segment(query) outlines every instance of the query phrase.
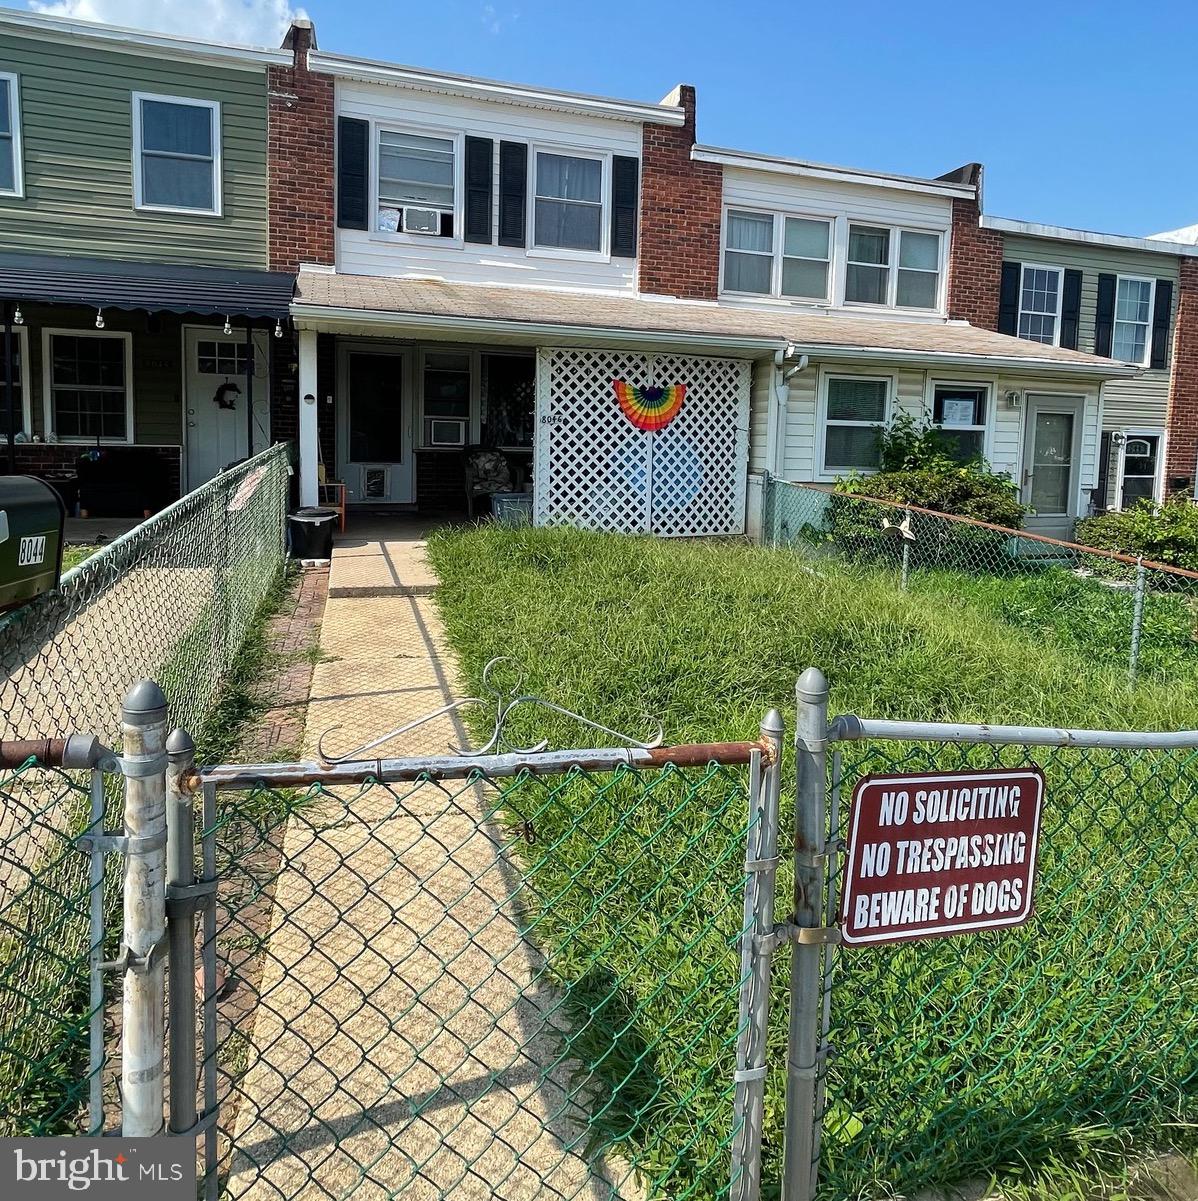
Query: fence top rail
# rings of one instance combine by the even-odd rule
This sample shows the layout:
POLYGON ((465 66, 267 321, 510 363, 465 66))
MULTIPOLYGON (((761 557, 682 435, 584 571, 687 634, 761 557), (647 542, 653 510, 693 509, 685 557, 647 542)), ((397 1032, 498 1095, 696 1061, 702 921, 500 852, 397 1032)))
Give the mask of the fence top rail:
POLYGON ((838 491, 830 487, 784 480, 771 476, 771 482, 793 488, 844 497, 856 501, 918 514, 979 529, 983 529, 1021 539, 1033 541, 1133 566, 1139 566, 1188 579, 1198 580, 1198 572, 1146 559, 1055 538, 1033 532, 1020 530, 959 515, 946 513, 902 502, 838 491))
POLYGON ((593 748, 525 753, 517 751, 494 755, 449 755, 357 760, 331 764, 308 762, 210 766, 200 770, 200 782, 221 789, 244 789, 262 786, 282 788, 345 784, 411 782, 423 779, 437 780, 464 779, 476 774, 504 778, 527 772, 537 775, 562 775, 572 770, 607 771, 619 768, 650 769, 668 766, 692 768, 710 765, 733 766, 747 765, 755 751, 768 763, 773 755, 773 746, 766 740, 758 742, 730 742, 645 748, 593 748))
POLYGON ((1198 730, 1159 732, 1085 730, 1009 725, 929 722, 861 718, 854 715, 840 715, 829 724, 829 740, 836 742, 875 740, 969 743, 995 745, 1022 745, 1149 750, 1198 749, 1198 730))

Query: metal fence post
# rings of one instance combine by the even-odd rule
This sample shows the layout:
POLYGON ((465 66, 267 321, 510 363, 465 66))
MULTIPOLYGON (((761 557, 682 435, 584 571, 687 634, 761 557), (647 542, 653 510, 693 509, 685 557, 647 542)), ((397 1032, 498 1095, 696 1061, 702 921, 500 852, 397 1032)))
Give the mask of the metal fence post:
POLYGON ((195 745, 189 734, 176 728, 167 739, 166 801, 167 847, 166 903, 169 943, 169 1024, 170 1132, 178 1135, 191 1131, 197 1121, 195 909, 196 905, 193 788, 195 745))
MULTIPOLYGON (((792 942, 783 1182, 783 1201, 810 1201, 815 1192, 817 1166, 815 1162, 815 1112, 821 1009, 821 947, 818 942, 792 942)), ((804 671, 797 684, 796 756, 797 772, 795 860, 795 925, 801 929, 821 927, 824 868, 828 681, 819 669, 812 667, 804 671)))
POLYGON ((123 905, 124 911, 122 1061, 122 1134, 126 1137, 144 1137, 160 1134, 163 1126, 163 1077, 166 821, 165 785, 167 708, 165 695, 155 682, 144 680, 130 688, 122 704, 123 753, 121 763, 125 778, 124 821, 126 836, 123 905))
POLYGON ((756 1201, 760 1194, 771 963, 773 954, 774 898, 778 850, 778 824, 783 728, 780 712, 771 709, 760 725, 761 738, 771 748, 763 771, 761 752, 754 753, 750 771, 750 825, 746 852, 745 899, 741 946, 741 984, 734 1110, 737 1131, 732 1146, 731 1201, 756 1201))
POLYGON ((1137 558, 1129 665, 1129 684, 1134 685, 1137 679, 1145 594, 1146 573, 1141 556, 1137 558))

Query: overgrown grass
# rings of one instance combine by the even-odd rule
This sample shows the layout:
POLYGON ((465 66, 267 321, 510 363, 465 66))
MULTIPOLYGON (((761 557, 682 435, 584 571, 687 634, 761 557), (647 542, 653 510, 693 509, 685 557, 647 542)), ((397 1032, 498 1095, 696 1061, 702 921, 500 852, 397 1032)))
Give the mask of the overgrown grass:
MULTIPOLYGON (((835 1000, 835 1059, 825 1166, 830 1198, 868 1197, 994 1176, 1008 1190, 1082 1196, 1086 1172, 1122 1163, 1131 1143, 1168 1145, 1194 1120, 1198 1054, 1187 993, 1193 882, 1196 770, 1187 759, 1059 751, 1043 757, 1050 788, 1038 917, 1025 933, 951 939, 912 948, 848 952, 835 1000)), ((1035 596, 1038 618, 1022 626, 961 588, 903 594, 889 575, 846 572, 826 560, 811 568, 790 556, 739 544, 675 543, 562 531, 479 529, 439 532, 430 541, 446 628, 472 690, 491 656, 511 655, 527 670, 526 689, 631 733, 648 728, 645 713, 661 718, 670 742, 750 738, 767 708, 778 706, 792 729, 794 679, 814 663, 832 680, 832 710, 875 716, 1157 730, 1198 727, 1198 693, 1152 680, 1130 690, 1123 665, 1087 652, 1084 624, 1072 638, 1043 636, 1054 609, 1035 596)), ((620 838, 618 854, 599 854, 585 798, 538 819, 539 853, 526 859, 536 895, 553 899, 532 920, 579 1037, 569 1041, 609 1100, 595 1109, 596 1136, 680 1195, 716 1196, 726 1145, 740 914, 710 898, 734 896, 740 878, 733 859, 711 876, 744 832, 727 824, 699 840, 696 835, 727 800, 726 788, 706 789, 688 803, 641 788, 602 814, 620 838), (657 829, 669 848, 692 832, 695 854, 636 853, 657 829), (636 1031, 631 1074, 625 1040, 636 1031)), ((767 1181, 777 1183, 780 1152, 785 970, 777 972, 766 1121, 767 1181)), ((594 737, 563 717, 529 709, 514 717, 512 738, 574 747, 594 737)), ((881 748, 854 748, 853 775, 887 761, 881 748)), ((936 766, 947 758, 924 750, 912 767, 936 766)))

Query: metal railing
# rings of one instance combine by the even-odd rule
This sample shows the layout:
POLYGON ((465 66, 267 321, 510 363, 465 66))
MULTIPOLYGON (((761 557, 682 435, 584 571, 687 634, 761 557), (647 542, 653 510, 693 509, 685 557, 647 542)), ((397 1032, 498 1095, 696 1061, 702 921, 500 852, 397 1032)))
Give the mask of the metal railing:
POLYGON ((1198 573, 1146 560, 961 517, 767 477, 764 485, 762 539, 769 546, 794 548, 814 563, 826 557, 855 570, 886 573, 903 589, 942 602, 968 604, 1038 638, 1083 651, 1089 660, 1125 671, 1132 684, 1139 678, 1172 679, 1182 676, 1198 679, 1198 573))

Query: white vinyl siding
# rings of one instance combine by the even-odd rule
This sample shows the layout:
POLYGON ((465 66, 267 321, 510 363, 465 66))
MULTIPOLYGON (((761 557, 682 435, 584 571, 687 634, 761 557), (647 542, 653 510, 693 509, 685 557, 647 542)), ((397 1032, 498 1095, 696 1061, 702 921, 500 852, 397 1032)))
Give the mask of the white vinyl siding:
POLYGON ((220 105, 215 102, 181 97, 142 94, 134 92, 133 97, 134 193, 135 208, 212 215, 221 215, 220 152, 221 127, 220 105))
POLYGON ((635 123, 437 94, 399 86, 337 80, 337 110, 340 115, 371 121, 375 127, 440 137, 479 136, 493 141, 492 229, 499 229, 499 144, 505 140, 525 143, 529 149, 529 181, 526 221, 527 246, 515 247, 492 244, 461 244, 458 239, 413 236, 405 239, 373 230, 337 229, 337 270, 355 274, 444 279, 453 282, 615 291, 630 295, 635 291, 636 260, 580 251, 534 248, 534 179, 536 156, 538 152, 605 160, 602 230, 605 242, 610 224, 606 209, 610 185, 608 164, 612 154, 640 158, 642 131, 635 123))
POLYGON ((23 173, 21 141, 19 83, 16 74, 0 72, 0 195, 23 196, 23 173))

